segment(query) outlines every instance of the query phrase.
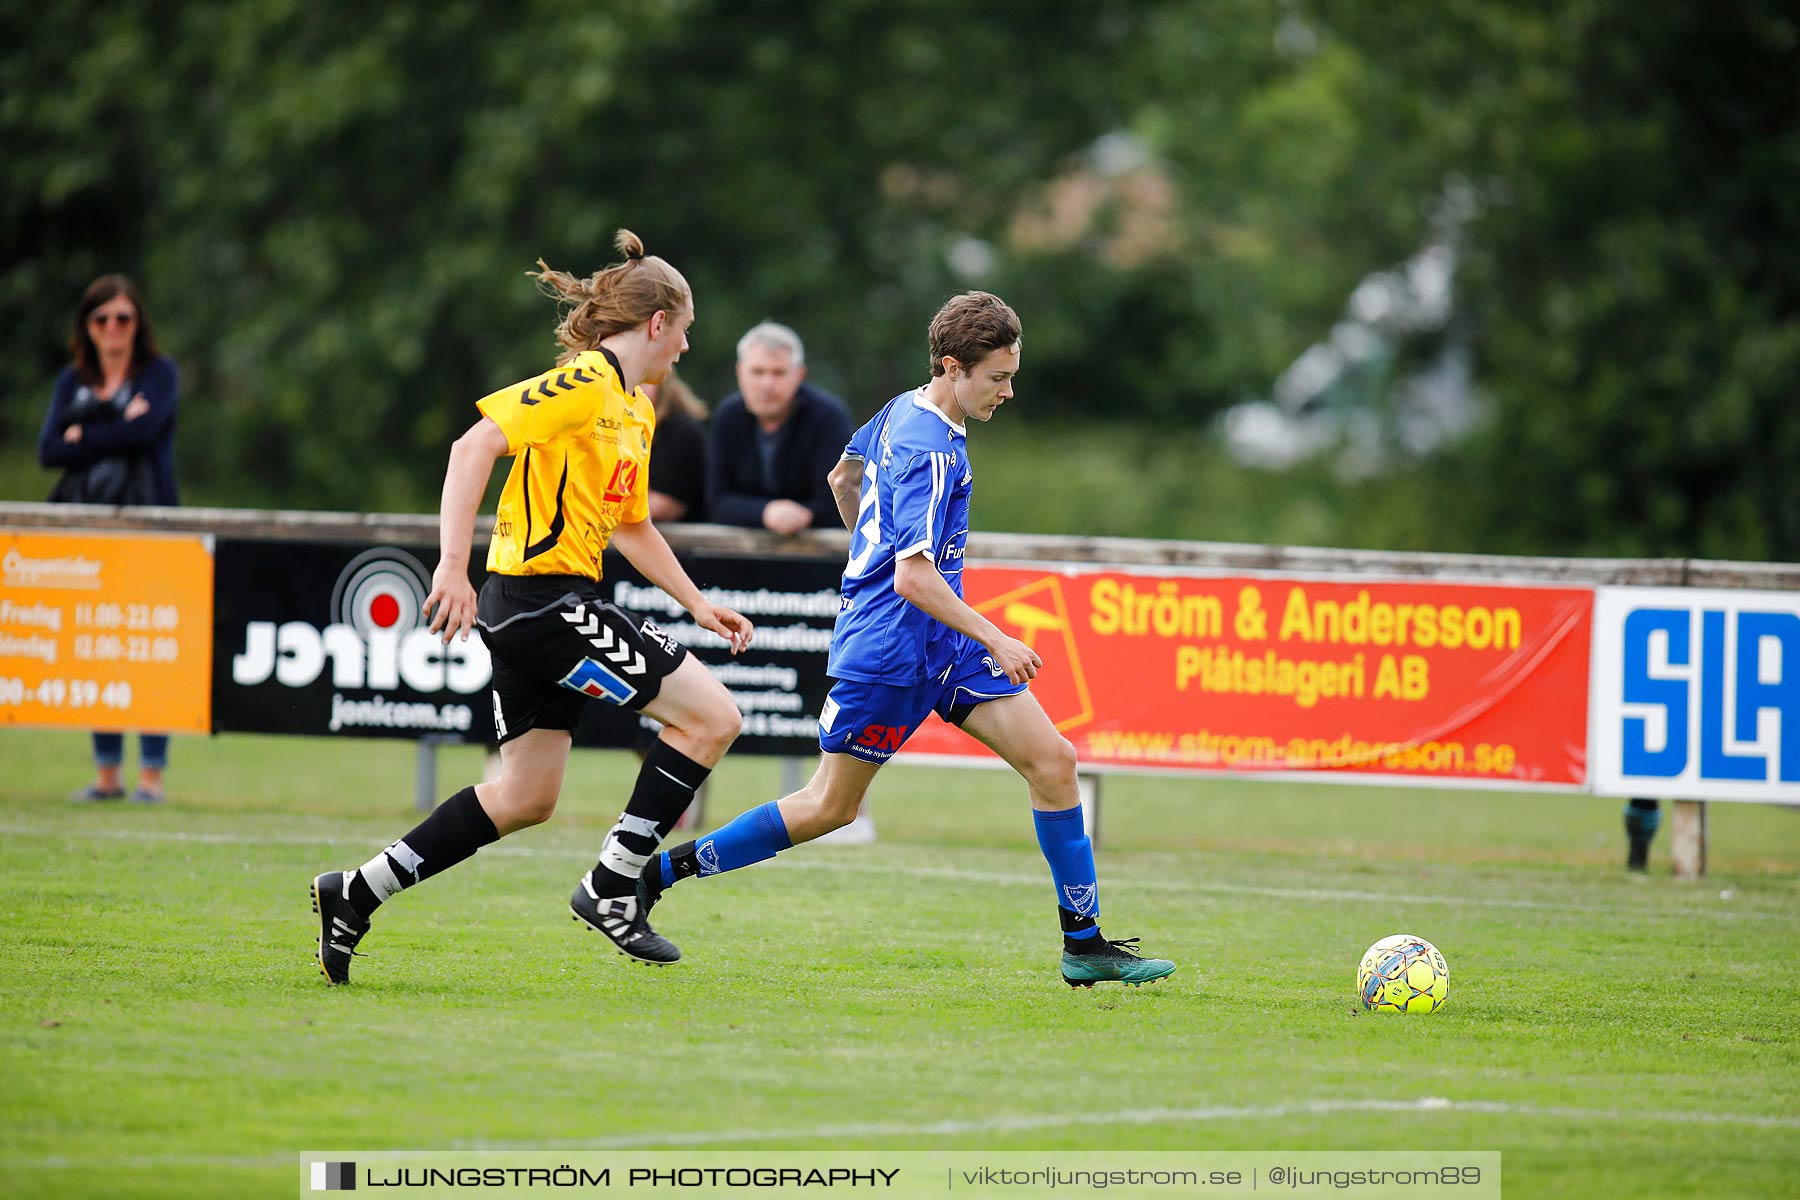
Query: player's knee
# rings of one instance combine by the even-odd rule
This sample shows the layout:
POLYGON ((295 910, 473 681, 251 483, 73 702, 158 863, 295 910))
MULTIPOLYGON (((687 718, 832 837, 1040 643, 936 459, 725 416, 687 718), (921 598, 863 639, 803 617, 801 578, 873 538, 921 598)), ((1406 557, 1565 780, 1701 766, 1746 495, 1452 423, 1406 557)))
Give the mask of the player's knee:
POLYGON ((525 828, 541 824, 548 820, 554 812, 555 798, 535 800, 512 811, 517 828, 525 828))
POLYGON ((710 705, 701 716, 693 733, 699 741, 703 742, 714 760, 722 756, 741 732, 742 716, 736 705, 726 695, 720 702, 710 705))
POLYGON ((717 736, 722 740, 721 750, 727 748, 741 733, 743 722, 742 712, 733 703, 728 703, 719 717, 717 727, 717 736))
POLYGON ((1047 782, 1064 780, 1075 775, 1079 766, 1075 746, 1066 738, 1058 736, 1050 742, 1035 756, 1031 766, 1031 772, 1035 779, 1047 782))
POLYGON ((502 791, 503 802, 507 824, 515 830, 540 824, 548 820, 554 812, 558 797, 556 790, 541 785, 523 781, 509 781, 502 791))
POLYGON ((819 809, 821 815, 828 826, 827 832, 845 827, 852 823, 857 816, 860 806, 860 799, 855 797, 835 797, 827 795, 821 798, 819 809))
POLYGON ((810 810, 820 827, 814 836, 846 826, 854 820, 860 808, 862 796, 860 792, 827 779, 826 770, 822 767, 793 797, 801 803, 801 811, 810 810))
POLYGON ((742 716, 727 692, 721 686, 715 695, 705 695, 689 703, 677 712, 663 716, 666 728, 664 738, 671 741, 682 752, 709 765, 717 762, 729 748, 742 729, 742 716))

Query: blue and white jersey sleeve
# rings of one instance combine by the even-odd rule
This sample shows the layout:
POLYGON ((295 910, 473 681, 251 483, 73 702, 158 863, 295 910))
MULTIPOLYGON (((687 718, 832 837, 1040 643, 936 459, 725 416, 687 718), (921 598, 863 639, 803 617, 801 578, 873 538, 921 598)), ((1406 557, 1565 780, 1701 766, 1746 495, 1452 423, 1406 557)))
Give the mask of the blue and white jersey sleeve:
POLYGON ((878 439, 880 427, 885 423, 891 403, 853 433, 843 453, 842 458, 866 461, 870 459, 878 439))
POLYGON ((883 504, 892 527, 891 542, 896 561, 919 553, 936 562, 946 539, 950 502, 959 471, 955 453, 941 451, 921 451, 903 463, 896 461, 881 473, 879 481, 883 504))

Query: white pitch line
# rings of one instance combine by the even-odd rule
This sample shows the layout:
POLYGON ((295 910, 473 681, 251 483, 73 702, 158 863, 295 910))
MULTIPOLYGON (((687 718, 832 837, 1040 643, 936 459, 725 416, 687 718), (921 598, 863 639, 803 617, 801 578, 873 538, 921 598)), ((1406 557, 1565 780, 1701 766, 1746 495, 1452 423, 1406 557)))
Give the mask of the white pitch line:
POLYGON ((474 1142, 456 1143, 460 1149, 618 1150, 700 1146, 718 1143, 790 1142, 849 1138, 919 1137, 1021 1132, 1071 1126, 1184 1124, 1373 1112, 1428 1114, 1459 1112, 1566 1120, 1744 1126, 1769 1129, 1800 1129, 1800 1118, 1702 1112, 1636 1111, 1537 1106, 1487 1101, 1461 1101, 1430 1097, 1409 1101, 1361 1100, 1323 1100, 1273 1106, 1127 1109, 1115 1111, 1010 1116, 973 1121, 942 1121, 918 1124, 878 1123, 830 1125, 804 1129, 746 1129, 655 1134, 650 1133, 595 1139, 566 1139, 528 1144, 474 1142))
POLYGON ((92 1158, 72 1159, 59 1156, 6 1163, 6 1168, 24 1170, 151 1170, 219 1168, 242 1169, 263 1169, 295 1166, 298 1156, 298 1152, 276 1156, 218 1156, 148 1155, 111 1158, 92 1158))
MULTIPOLYGON (((1786 919, 1786 914, 1705 909, 1681 910, 1650 910, 1640 906, 1589 905, 1499 897, 1412 894, 1341 889, 1299 888, 1135 877, 1125 887, 1132 891, 1194 892, 1260 896, 1297 900, 1347 900, 1367 903, 1468 906, 1590 914, 1734 919, 1749 918, 1786 919)), ((787 869, 904 874, 923 878, 934 877, 1000 884, 1039 887, 1045 882, 1044 877, 964 870, 960 868, 911 866, 900 864, 865 865, 842 861, 777 860, 776 866, 787 869)))
MULTIPOLYGON (((1350 901, 1385 905, 1408 904, 1677 919, 1764 920, 1795 920, 1800 914, 1703 908, 1659 909, 1635 905, 1595 905, 1489 896, 1426 895, 1328 888, 1298 888, 1192 880, 1139 878, 1124 886, 1136 891, 1260 896, 1295 901, 1350 901)), ((66 837, 132 841, 265 846, 272 844, 336 846, 364 846, 373 841, 361 835, 326 836, 279 832, 264 836, 173 830, 100 828, 80 830, 30 825, 0 825, 0 836, 66 837)), ((1042 887, 1044 878, 1036 875, 865 861, 782 858, 770 864, 773 869, 897 875, 1024 887, 1042 887)), ((586 849, 495 845, 481 851, 485 856, 584 862, 594 856, 586 849)))
MULTIPOLYGON (((950 1137, 1027 1132, 1065 1127, 1182 1125, 1361 1113, 1436 1114, 1471 1114, 1604 1123, 1652 1123, 1703 1126, 1739 1126, 1756 1129, 1800 1130, 1800 1118, 1730 1113, 1601 1109, 1427 1097, 1413 1100, 1319 1100, 1280 1105, 1153 1108, 1008 1116, 969 1121, 950 1120, 920 1123, 877 1122, 774 1129, 695 1130, 586 1139, 549 1139, 525 1143, 459 1139, 449 1149, 465 1151, 516 1151, 639 1150, 851 1139, 950 1137)), ((11 1168, 27 1170, 87 1169, 91 1170, 219 1167, 245 1169, 293 1166, 294 1154, 263 1157, 154 1155, 74 1160, 61 1156, 10 1163, 11 1168)))
POLYGON ((0 835, 11 836, 58 837, 232 845, 267 845, 275 843, 319 845, 336 845, 352 842, 350 837, 332 837, 276 832, 266 836, 255 836, 236 834, 217 834, 181 830, 81 829, 20 825, 0 825, 0 835))

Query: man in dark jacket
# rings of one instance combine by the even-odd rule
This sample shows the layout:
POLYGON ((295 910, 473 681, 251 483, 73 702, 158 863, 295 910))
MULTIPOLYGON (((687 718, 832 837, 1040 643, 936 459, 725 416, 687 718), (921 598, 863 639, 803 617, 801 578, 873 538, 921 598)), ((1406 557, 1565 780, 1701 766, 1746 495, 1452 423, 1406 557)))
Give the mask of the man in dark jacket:
POLYGON ((722 400, 713 419, 708 468, 707 511, 709 520, 724 524, 765 528, 783 535, 809 528, 838 528, 841 519, 826 477, 841 457, 852 427, 848 410, 839 398, 805 383, 804 345, 791 327, 766 321, 750 329, 738 342, 736 372, 739 389, 722 400))

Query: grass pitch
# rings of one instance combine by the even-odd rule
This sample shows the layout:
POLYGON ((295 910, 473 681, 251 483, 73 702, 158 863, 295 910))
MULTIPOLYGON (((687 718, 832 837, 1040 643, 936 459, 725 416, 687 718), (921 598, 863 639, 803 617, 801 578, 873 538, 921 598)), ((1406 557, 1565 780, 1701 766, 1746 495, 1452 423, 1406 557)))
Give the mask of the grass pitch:
MULTIPOLYGON (((86 779, 82 736, 0 731, 0 1196, 290 1195, 299 1151, 329 1148, 1465 1149, 1502 1151, 1507 1196, 1771 1196, 1800 1194, 1800 811, 1713 805, 1712 877, 1694 885, 1668 877, 1666 829, 1649 880, 1627 878, 1617 802, 1564 796, 1125 778, 1107 780, 1100 861, 1105 930, 1182 965, 1155 987, 1071 992, 1058 978, 1053 898, 1018 781, 1002 773, 890 767, 873 796, 881 842, 869 848, 804 847, 760 868, 678 887, 655 915, 688 958, 664 971, 629 965, 568 919, 565 899, 627 791, 636 763, 625 755, 577 753, 559 815, 390 903, 378 916, 349 988, 329 989, 314 966, 306 884, 316 871, 357 864, 412 825, 412 750, 407 744, 233 737, 176 741, 168 806, 70 807, 61 797, 86 779), (1429 1017, 1373 1017, 1356 1010, 1353 972, 1364 948, 1393 931, 1429 937, 1451 963, 1450 1004, 1429 1017)), ((776 794, 776 764, 746 758, 714 775, 709 824, 776 794)), ((440 755, 445 793, 479 774, 479 752, 457 747, 440 755)))

